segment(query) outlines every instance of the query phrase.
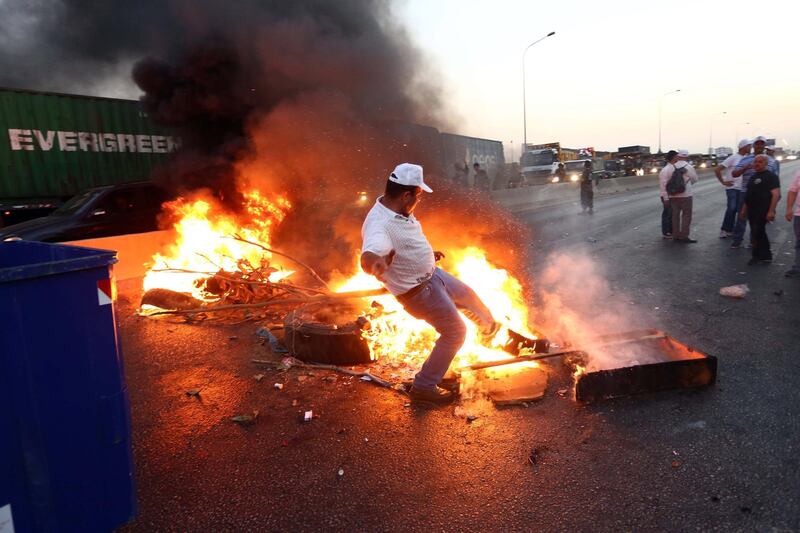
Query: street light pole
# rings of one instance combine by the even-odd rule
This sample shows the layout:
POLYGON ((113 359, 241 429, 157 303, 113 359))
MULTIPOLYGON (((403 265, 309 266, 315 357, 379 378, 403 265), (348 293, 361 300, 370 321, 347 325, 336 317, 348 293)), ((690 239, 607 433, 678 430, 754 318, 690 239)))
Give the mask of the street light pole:
POLYGON ((739 137, 739 125, 741 125, 750 126, 750 122, 747 122, 737 125, 735 132, 735 139, 734 144, 735 146, 738 145, 739 137))
POLYGON ((662 147, 661 143, 662 137, 662 107, 663 97, 680 92, 682 90, 678 89, 663 94, 659 99, 659 124, 658 147, 658 154, 662 153, 662 147))
POLYGON ((724 115, 728 114, 724 111, 719 113, 711 115, 710 120, 709 144, 709 155, 713 154, 713 121, 715 116, 724 115))
POLYGON ((555 34, 555 32, 553 31, 528 45, 523 52, 522 59, 523 88, 523 129, 524 133, 523 138, 523 145, 521 150, 524 151, 527 144, 527 127, 526 104, 526 84, 525 61, 525 57, 528 50, 534 45, 555 34))

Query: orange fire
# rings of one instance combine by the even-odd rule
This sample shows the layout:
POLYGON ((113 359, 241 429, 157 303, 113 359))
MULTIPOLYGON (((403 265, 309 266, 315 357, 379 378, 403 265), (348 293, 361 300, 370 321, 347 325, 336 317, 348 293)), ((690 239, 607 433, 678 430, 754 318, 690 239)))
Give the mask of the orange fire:
MULTIPOLYGON (((167 250, 153 257, 153 265, 144 280, 144 289, 163 288, 190 294, 201 300, 205 297, 197 282, 220 271, 235 272, 246 266, 257 267, 267 259, 272 267, 280 267, 280 262, 263 249, 231 238, 235 235, 269 248, 273 229, 284 219, 292 204, 285 198, 269 200, 253 190, 245 194, 244 214, 235 216, 225 211, 214 201, 206 197, 176 200, 165 205, 165 210, 177 220, 175 224, 176 240, 167 250)), ((535 337, 528 327, 528 311, 519 281, 507 271, 497 267, 490 262, 485 251, 476 247, 453 249, 441 247, 446 253, 448 270, 471 287, 491 310, 496 319, 505 325, 496 338, 492 349, 479 344, 477 327, 465 318, 468 332, 466 342, 455 358, 454 368, 477 362, 505 359, 510 356, 501 349, 506 340, 508 327, 528 337, 535 337)), ((418 368, 430 352, 438 334, 429 325, 410 316, 395 298, 387 295, 363 300, 365 311, 370 313, 372 301, 378 301, 383 311, 370 317, 371 328, 363 333, 375 359, 383 363, 401 365, 411 369, 418 368)), ((352 277, 332 281, 335 292, 342 292, 378 288, 382 285, 377 279, 361 271, 356 260, 352 277)), ((290 270, 280 269, 268 278, 274 282, 293 274, 290 270)), ((535 363, 519 363, 504 368, 509 372, 519 365, 535 367, 535 363)))
MULTIPOLYGON (((153 265, 144 278, 144 290, 163 288, 190 294, 201 300, 204 296, 195 282, 222 270, 230 272, 239 270, 244 263, 257 267, 267 258, 272 266, 277 268, 281 263, 272 260, 271 254, 255 246, 233 239, 234 234, 269 248, 272 229, 284 219, 291 205, 287 199, 278 197, 274 202, 265 198, 253 189, 244 195, 246 215, 234 216, 224 210, 212 199, 203 196, 189 200, 181 198, 164 205, 165 212, 175 217, 176 242, 167 250, 153 256, 153 265)), ((274 282, 289 276, 293 271, 281 270, 271 274, 269 280, 274 282)))
MULTIPOLYGON (((494 340, 492 349, 485 347, 478 340, 478 328, 470 321, 462 316, 467 327, 467 340, 456 356, 453 369, 474 363, 506 359, 511 356, 501 349, 508 337, 508 328, 535 339, 535 334, 528 328, 528 309, 523 297, 521 283, 507 271, 491 264, 483 250, 474 246, 462 249, 445 250, 453 274, 471 287, 491 310, 496 320, 502 322, 504 326, 494 340)), ((393 296, 371 298, 383 306, 382 311, 370 320, 371 327, 363 333, 374 357, 385 362, 417 366, 423 362, 430 352, 437 336, 432 327, 408 314, 393 296)), ((377 279, 359 270, 358 273, 334 286, 337 292, 343 292, 378 288, 382 285, 377 279)), ((519 363, 513 366, 530 366, 536 363, 519 363)))

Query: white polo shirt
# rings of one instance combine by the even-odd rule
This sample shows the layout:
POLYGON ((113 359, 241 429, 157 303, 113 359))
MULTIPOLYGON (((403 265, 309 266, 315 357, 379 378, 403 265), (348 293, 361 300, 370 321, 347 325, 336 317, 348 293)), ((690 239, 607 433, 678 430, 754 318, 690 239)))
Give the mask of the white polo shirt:
POLYGON ((666 193, 666 185, 671 177, 675 169, 686 167, 686 171, 684 174, 685 192, 672 195, 672 197, 692 197, 693 193, 692 184, 698 182, 698 176, 693 166, 686 161, 680 160, 674 164, 668 163, 661 171, 659 175, 660 185, 660 197, 666 199, 670 196, 666 193))
POLYGON ((406 217, 391 210, 382 204, 379 197, 365 219, 362 228, 362 253, 370 252, 384 257, 395 249, 395 255, 392 263, 380 279, 392 295, 400 295, 431 278, 436 266, 432 248, 422 231, 421 225, 413 215, 406 217))
POLYGON ((727 186, 726 189, 733 189, 741 191, 742 189, 742 176, 737 177, 733 177, 732 172, 744 156, 737 152, 731 155, 723 161, 720 165, 725 168, 724 175, 725 177, 725 181, 730 181, 734 184, 727 186))

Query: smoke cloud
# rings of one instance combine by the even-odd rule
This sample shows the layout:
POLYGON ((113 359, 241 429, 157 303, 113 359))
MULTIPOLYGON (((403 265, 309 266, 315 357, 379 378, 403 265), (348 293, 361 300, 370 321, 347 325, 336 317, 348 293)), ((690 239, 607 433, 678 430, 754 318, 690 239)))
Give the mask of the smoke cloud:
POLYGON ((206 188, 234 213, 241 207, 241 192, 252 187, 268 193, 287 195, 294 206, 272 242, 325 269, 346 269, 353 263, 360 237, 361 220, 382 188, 391 169, 400 162, 422 163, 435 194, 427 195, 417 212, 434 247, 476 244, 488 248, 494 260, 517 271, 523 263, 528 240, 526 230, 478 193, 465 191, 440 175, 441 157, 432 127, 449 129, 438 79, 395 15, 390 2, 375 0, 239 0, 231 3, 218 0, 159 0, 91 2, 87 0, 33 1, 10 0, 0 4, 0 64, 4 84, 37 89, 69 91, 105 84, 125 65, 133 65, 132 77, 144 94, 141 101, 152 119, 173 129, 182 139, 181 151, 153 177, 177 194, 206 188), (370 201, 358 202, 362 191, 370 201))
POLYGON ((639 344, 605 346, 597 337, 653 327, 650 317, 613 290, 607 281, 600 263, 581 253, 560 253, 552 254, 537 284, 540 300, 532 311, 532 322, 544 332, 551 341, 585 349, 589 356, 587 368, 591 370, 617 368, 663 360, 663 355, 639 344))

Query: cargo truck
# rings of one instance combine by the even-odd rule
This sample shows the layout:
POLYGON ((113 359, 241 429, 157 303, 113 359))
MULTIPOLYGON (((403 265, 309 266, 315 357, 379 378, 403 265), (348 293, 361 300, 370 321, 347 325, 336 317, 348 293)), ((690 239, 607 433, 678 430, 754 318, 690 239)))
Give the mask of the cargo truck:
MULTIPOLYGON (((0 228, 49 214, 73 196, 94 188, 139 182, 149 180, 153 169, 180 147, 180 140, 168 130, 153 123, 142 109, 139 101, 0 88, 0 228)), ((385 135, 393 141, 388 150, 398 160, 417 161, 424 165, 427 174, 456 180, 466 187, 474 187, 475 171, 473 166, 476 162, 487 172, 492 188, 505 187, 507 180, 502 142, 441 132, 436 128, 401 122, 386 124, 385 135)))
POLYGON ((523 174, 526 183, 530 185, 538 185, 552 182, 559 163, 578 159, 580 150, 575 149, 563 148, 558 141, 551 143, 526 145, 523 150, 520 160, 521 173, 523 174))
POLYGON ((138 101, 0 88, 0 220, 0 227, 47 214, 78 193, 91 188, 148 180, 152 169, 178 148, 180 141, 166 130, 154 124, 142 110, 138 101))

